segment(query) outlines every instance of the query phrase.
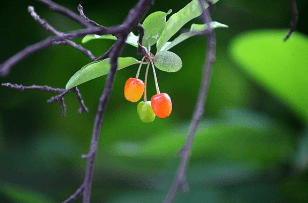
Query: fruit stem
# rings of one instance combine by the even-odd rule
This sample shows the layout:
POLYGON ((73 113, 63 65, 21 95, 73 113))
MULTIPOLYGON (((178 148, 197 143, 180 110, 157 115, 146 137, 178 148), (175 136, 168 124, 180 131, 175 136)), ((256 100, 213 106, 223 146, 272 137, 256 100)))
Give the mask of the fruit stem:
POLYGON ((145 83, 144 96, 144 102, 148 101, 147 100, 146 91, 147 85, 147 81, 149 66, 151 64, 148 63, 145 75, 145 80, 144 85, 145 83))
POLYGON ((144 61, 145 57, 143 57, 140 64, 136 75, 136 79, 138 79, 141 68, 141 67, 143 63, 143 59, 144 61))
POLYGON ((152 66, 153 70, 154 77, 155 83, 157 94, 160 94, 160 92, 157 80, 155 69, 153 62, 151 61, 152 66))
POLYGON ((140 61, 137 63, 144 64, 149 64, 149 62, 144 62, 140 61))

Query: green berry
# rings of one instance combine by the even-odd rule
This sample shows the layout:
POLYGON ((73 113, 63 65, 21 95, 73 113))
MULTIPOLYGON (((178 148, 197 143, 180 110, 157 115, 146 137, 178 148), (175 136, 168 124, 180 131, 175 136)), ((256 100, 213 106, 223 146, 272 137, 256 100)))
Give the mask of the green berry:
POLYGON ((141 103, 140 101, 137 107, 137 112, 139 116, 139 117, 142 121, 147 123, 149 122, 153 122, 156 116, 155 115, 153 110, 151 106, 151 102, 149 101, 145 102, 141 101, 141 103))

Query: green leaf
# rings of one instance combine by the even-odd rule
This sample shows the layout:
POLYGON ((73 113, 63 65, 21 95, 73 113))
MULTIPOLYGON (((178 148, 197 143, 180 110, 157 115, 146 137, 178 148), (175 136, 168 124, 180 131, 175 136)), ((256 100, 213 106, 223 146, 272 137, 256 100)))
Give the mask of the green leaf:
MULTIPOLYGON (((92 62, 88 64, 83 67, 72 76, 66 85, 66 89, 69 89, 80 84, 84 83, 88 81, 107 74, 109 73, 110 67, 109 58, 96 62, 92 62)), ((119 57, 118 60, 118 70, 122 69, 128 66, 138 63, 138 60, 134 58, 130 57, 119 57)))
MULTIPOLYGON (((197 0, 193 0, 183 8, 179 11, 171 16, 168 20, 164 29, 157 43, 157 51, 160 51, 161 49, 170 38, 177 32, 188 22, 194 18, 198 17, 202 12, 202 10, 199 5, 199 1, 197 0)), ((205 4, 204 7, 207 8, 209 4, 205 4)), ((213 3, 215 3, 219 0, 213 0, 213 3)))
MULTIPOLYGON (((92 40, 101 39, 107 39, 116 40, 117 38, 115 36, 111 35, 101 35, 103 36, 97 35, 87 35, 82 39, 82 43, 86 43, 92 40)), ((138 47, 138 43, 137 42, 139 38, 131 32, 131 34, 130 32, 127 38, 126 43, 136 47, 138 47)))
POLYGON ((154 63, 157 68, 163 71, 168 72, 176 72, 181 69, 182 65, 182 62, 180 57, 174 53, 169 51, 160 51, 155 57, 156 61, 154 63))
POLYGON ((172 10, 170 9, 167 13, 160 11, 155 12, 151 14, 144 20, 143 24, 142 24, 145 31, 144 33, 143 44, 144 46, 148 48, 156 43, 164 28, 166 24, 166 16, 171 13, 172 10))
POLYGON ((288 30, 259 30, 246 33, 239 36, 232 41, 230 48, 230 54, 243 70, 256 81, 283 101, 296 113, 308 123, 308 67, 307 69, 308 59, 307 55, 308 51, 308 37, 299 33, 293 33, 290 39, 285 42, 283 40, 288 30))
MULTIPOLYGON (((178 44, 187 39, 198 34, 198 33, 206 30, 207 29, 207 25, 205 24, 192 24, 189 32, 184 33, 180 35, 175 39, 171 42, 167 42, 161 49, 161 51, 166 51, 178 44)), ((219 28, 227 28, 228 26, 215 21, 212 21, 210 25, 212 29, 219 28)))
POLYGON ((0 182, 0 195, 1 193, 3 194, 9 198, 12 202, 19 203, 54 203, 56 202, 52 200, 46 196, 40 193, 27 190, 23 188, 15 186, 13 186, 4 182, 0 182))
POLYGON ((99 39, 107 39, 116 40, 117 38, 115 36, 111 35, 102 35, 102 36, 94 34, 89 34, 91 35, 87 35, 82 39, 82 43, 86 43, 92 40, 99 39))

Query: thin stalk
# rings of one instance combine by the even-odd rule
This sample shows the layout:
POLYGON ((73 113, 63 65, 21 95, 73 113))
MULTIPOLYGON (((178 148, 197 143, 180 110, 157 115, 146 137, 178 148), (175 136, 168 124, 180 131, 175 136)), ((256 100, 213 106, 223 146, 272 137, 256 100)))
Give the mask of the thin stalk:
POLYGON ((153 62, 151 61, 152 66, 153 70, 154 77, 155 83, 157 94, 160 94, 160 92, 157 80, 155 69, 153 62))
POLYGON ((138 62, 140 63, 136 76, 136 79, 138 79, 141 68, 141 67, 143 63, 143 59, 144 61, 145 56, 144 56, 141 61, 142 62, 138 62))
POLYGON ((148 63, 145 75, 145 83, 144 96, 144 102, 148 101, 147 100, 146 91, 147 85, 147 81, 149 66, 151 64, 148 63))
POLYGON ((137 63, 142 64, 149 64, 149 62, 144 62, 140 61, 137 63))

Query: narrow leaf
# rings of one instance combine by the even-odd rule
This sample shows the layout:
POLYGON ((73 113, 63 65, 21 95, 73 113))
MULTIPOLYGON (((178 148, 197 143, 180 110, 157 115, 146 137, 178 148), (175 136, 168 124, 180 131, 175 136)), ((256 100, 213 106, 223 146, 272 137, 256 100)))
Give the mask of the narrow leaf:
MULTIPOLYGON (((110 67, 109 58, 96 62, 92 62, 88 64, 83 67, 72 76, 66 85, 66 89, 69 89, 80 84, 84 83, 88 81, 107 74, 109 73, 110 67)), ((138 60, 134 58, 130 57, 119 57, 118 60, 118 70, 122 69, 128 66, 138 63, 138 60)))
POLYGON ((166 23, 166 17, 172 10, 170 9, 167 13, 160 11, 155 12, 151 14, 144 20, 143 24, 142 24, 145 31, 143 41, 143 45, 147 47, 148 48, 156 43, 159 37, 163 31, 165 27, 166 23))
MULTIPOLYGON (((164 29, 157 43, 157 51, 160 51, 161 49, 168 40, 178 31, 188 22, 194 18, 198 17, 202 13, 202 9, 200 8, 199 1, 197 0, 193 0, 183 8, 179 11, 171 16, 168 20, 164 29)), ((205 4, 204 7, 207 8, 209 4, 205 4)), ((215 3, 219 0, 213 0, 213 3, 215 3)))
POLYGON ((176 72, 181 69, 182 65, 182 62, 180 57, 174 53, 169 51, 160 51, 155 57, 156 60, 154 64, 159 69, 166 72, 176 72))
MULTIPOLYGON (((115 36, 111 35, 105 35, 99 36, 101 35, 97 35, 93 34, 95 35, 87 35, 82 39, 82 43, 86 43, 92 40, 101 39, 107 39, 116 40, 117 38, 115 36)), ((138 36, 134 35, 131 31, 131 34, 130 32, 127 38, 126 43, 136 47, 138 47, 138 42, 137 44, 138 39, 138 36)))
MULTIPOLYGON (((166 51, 170 49, 176 45, 189 38, 196 35, 200 32, 204 31, 207 29, 207 25, 205 24, 192 24, 189 32, 183 33, 180 35, 175 39, 171 42, 164 43, 166 44, 161 49, 161 51, 166 51)), ((212 29, 219 28, 227 28, 228 26, 224 24, 222 24, 218 22, 213 21, 210 25, 212 29)))

